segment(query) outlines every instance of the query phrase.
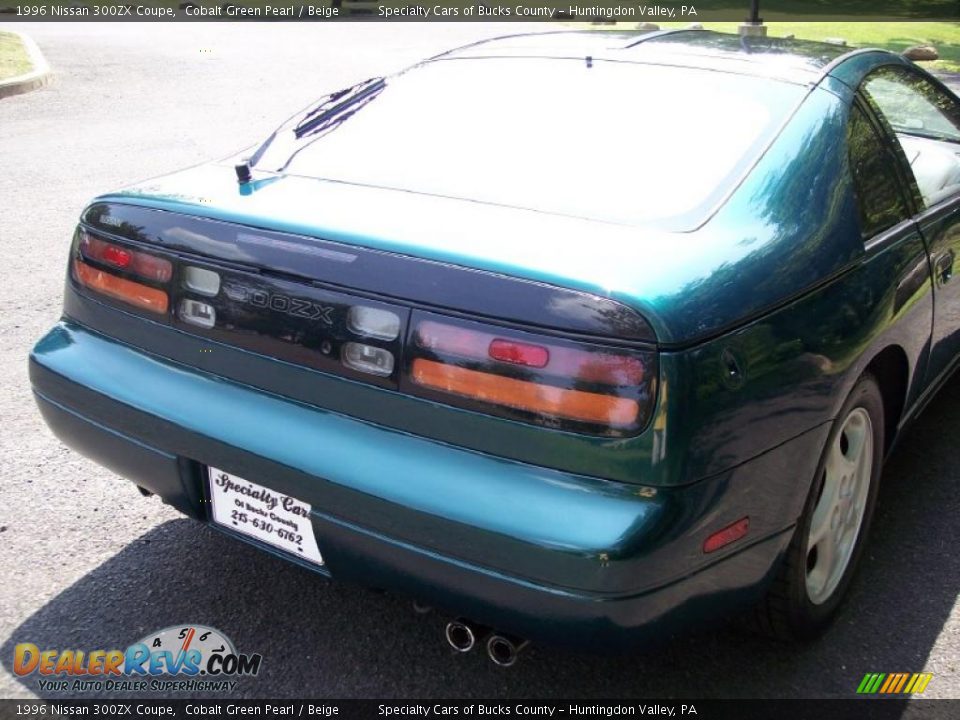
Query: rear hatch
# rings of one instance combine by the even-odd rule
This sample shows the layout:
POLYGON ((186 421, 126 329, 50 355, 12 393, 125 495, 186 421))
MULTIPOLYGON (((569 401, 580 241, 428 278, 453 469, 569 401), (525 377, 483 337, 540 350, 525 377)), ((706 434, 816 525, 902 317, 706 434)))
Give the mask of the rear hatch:
MULTIPOLYGON (((146 193, 142 189, 99 199, 85 210, 74 241, 66 305, 67 315, 99 331, 162 356, 307 403, 459 445, 548 466, 623 479, 632 477, 627 456, 597 462, 611 445, 642 434, 656 405, 657 361, 653 331, 637 311, 609 297, 567 286, 381 249, 346 241, 335 228, 307 235, 276 227, 278 221, 228 208, 146 193), (208 217, 222 213, 241 217, 242 224, 208 217)), ((426 213, 410 233, 429 238, 438 215, 426 213)), ((247 202, 264 189, 240 194, 233 179, 234 193, 247 202)), ((233 170, 219 167, 190 171, 222 174, 233 170)), ((350 224, 363 228, 363 213, 356 213, 350 224)), ((430 199, 435 202, 472 205, 461 201, 430 199)), ((381 234, 381 244, 396 238, 381 234)), ((284 223, 297 222, 289 212, 284 223)))
POLYGON ((749 78, 688 68, 531 57, 439 60, 332 94, 279 128, 246 162, 204 165, 99 198, 84 212, 74 245, 65 311, 88 326, 153 353, 310 404, 473 449, 584 474, 640 483, 642 468, 656 465, 656 443, 647 429, 655 412, 659 372, 656 340, 672 335, 656 312, 660 298, 686 288, 712 254, 678 236, 699 226, 770 140, 804 88, 749 78), (593 138, 629 138, 615 153, 604 147, 565 148, 566 142, 593 138), (682 153, 662 138, 683 136, 682 153))

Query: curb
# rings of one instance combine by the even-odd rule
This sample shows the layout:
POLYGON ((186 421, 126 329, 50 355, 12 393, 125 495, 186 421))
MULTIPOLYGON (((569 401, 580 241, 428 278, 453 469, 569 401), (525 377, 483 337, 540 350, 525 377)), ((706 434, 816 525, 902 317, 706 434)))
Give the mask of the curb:
POLYGON ((18 37, 24 45, 33 68, 30 72, 4 80, 0 81, 0 99, 7 97, 32 91, 48 84, 53 77, 48 63, 36 43, 28 36, 15 30, 4 28, 4 32, 8 32, 18 37))

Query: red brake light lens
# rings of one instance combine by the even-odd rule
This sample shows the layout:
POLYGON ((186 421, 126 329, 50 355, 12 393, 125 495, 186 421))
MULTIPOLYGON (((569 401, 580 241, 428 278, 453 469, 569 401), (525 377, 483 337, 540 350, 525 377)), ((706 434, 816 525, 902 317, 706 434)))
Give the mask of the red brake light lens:
POLYGON ((550 357, 548 349, 541 346, 515 342, 501 339, 495 339, 490 344, 488 352, 491 358, 505 362, 538 368, 546 367, 550 357))
POLYGON ((103 250, 102 255, 103 261, 121 268, 127 268, 130 264, 132 260, 132 255, 130 252, 113 245, 107 245, 103 250))
POLYGON ((161 283, 168 282, 172 276, 172 262, 146 253, 128 249, 100 239, 86 232, 81 229, 79 248, 84 258, 126 271, 148 280, 161 283))
POLYGON ((411 391, 445 402, 539 424, 594 434, 620 436, 638 432, 644 426, 652 411, 656 357, 653 352, 616 348, 538 336, 531 333, 417 313, 409 353, 408 378, 412 384, 411 391))

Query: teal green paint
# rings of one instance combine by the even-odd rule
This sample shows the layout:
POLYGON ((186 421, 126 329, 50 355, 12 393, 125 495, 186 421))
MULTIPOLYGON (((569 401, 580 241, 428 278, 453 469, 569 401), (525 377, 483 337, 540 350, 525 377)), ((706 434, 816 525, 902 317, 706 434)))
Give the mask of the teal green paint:
MULTIPOLYGON (((61 324, 36 347, 35 358, 47 368, 101 394, 206 437, 276 461, 316 477, 420 511, 567 552, 583 554, 602 550, 613 554, 655 515, 659 501, 637 497, 630 487, 503 460, 494 460, 498 472, 491 472, 490 457, 389 430, 273 396, 208 375, 175 367, 106 339, 61 324), (504 512, 504 501, 516 511, 504 512)), ((310 488, 302 488, 298 496, 311 503, 310 488)))
POLYGON ((670 231, 661 227, 624 225, 302 177, 258 175, 256 192, 243 191, 229 165, 204 165, 145 183, 99 199, 134 202, 154 207, 433 259, 583 290, 619 300, 640 310, 648 318, 661 343, 686 342, 718 331, 746 315, 762 311, 786 295, 798 293, 855 258, 858 239, 852 196, 842 179, 845 157, 836 151, 836 138, 842 135, 846 116, 840 98, 825 90, 816 90, 809 96, 745 181, 714 216, 694 231, 670 231), (734 292, 729 283, 733 277, 755 289, 750 293, 734 292), (807 204, 820 208, 810 214, 807 204))

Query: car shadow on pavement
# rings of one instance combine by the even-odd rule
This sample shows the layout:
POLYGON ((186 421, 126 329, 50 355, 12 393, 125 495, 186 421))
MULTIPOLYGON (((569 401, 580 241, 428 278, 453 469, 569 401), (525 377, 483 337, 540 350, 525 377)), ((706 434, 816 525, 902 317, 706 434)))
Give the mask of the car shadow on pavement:
MULTIPOLYGON (((511 669, 497 668, 479 651, 466 655, 453 654, 441 639, 445 617, 416 615, 405 600, 322 579, 314 574, 189 520, 172 520, 153 529, 40 608, 13 632, 0 649, 0 661, 11 674, 14 645, 26 641, 44 648, 121 649, 150 632, 173 625, 196 623, 216 627, 232 639, 240 652, 263 654, 262 672, 240 682, 232 697, 485 697, 597 698, 602 697, 851 697, 866 672, 935 672, 925 696, 958 697, 957 673, 948 664, 958 648, 940 647, 937 662, 927 660, 935 643, 957 643, 941 631, 954 606, 960 581, 960 554, 955 551, 960 504, 957 489, 960 458, 960 377, 951 381, 907 435, 887 466, 869 546, 847 605, 834 628, 818 642, 800 646, 778 644, 725 627, 683 636, 656 648, 641 648, 634 654, 603 657, 533 645, 511 669)), ((38 693, 37 676, 18 678, 29 691, 54 698, 82 695, 38 693)))

